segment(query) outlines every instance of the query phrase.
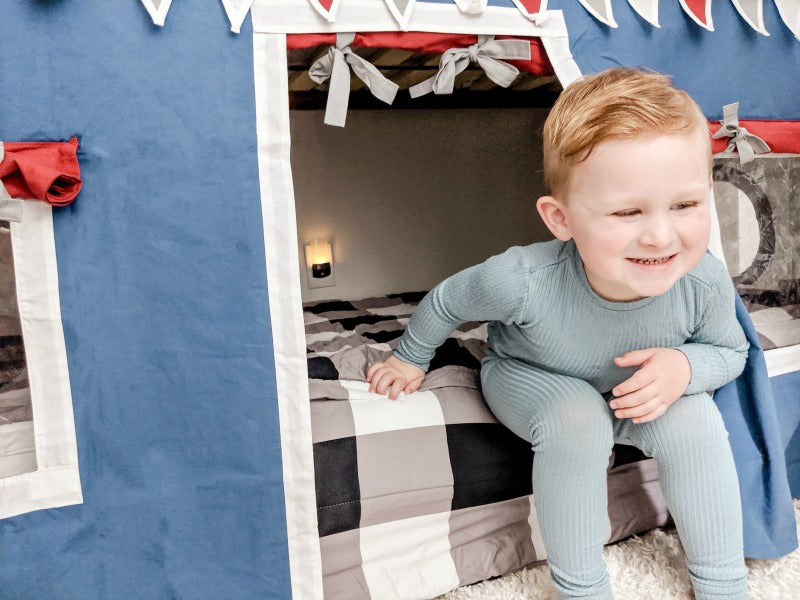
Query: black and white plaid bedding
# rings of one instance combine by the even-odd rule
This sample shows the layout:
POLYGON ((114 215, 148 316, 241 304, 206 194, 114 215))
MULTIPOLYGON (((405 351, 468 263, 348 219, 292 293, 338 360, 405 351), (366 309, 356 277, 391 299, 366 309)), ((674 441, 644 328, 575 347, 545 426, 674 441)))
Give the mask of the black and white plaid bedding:
MULTIPOLYGON (((368 365, 389 356, 423 293, 412 293, 348 302, 322 302, 305 306, 319 528, 321 539, 325 598, 357 599, 430 598, 456 587, 500 575, 545 557, 531 495, 532 452, 529 445, 500 425, 487 408, 479 390, 478 368, 486 345, 486 324, 470 323, 461 326, 438 351, 420 391, 395 401, 368 392, 365 376, 368 365)), ((617 446, 609 475, 610 542, 667 522, 668 514, 661 494, 656 463, 631 447, 617 446)))

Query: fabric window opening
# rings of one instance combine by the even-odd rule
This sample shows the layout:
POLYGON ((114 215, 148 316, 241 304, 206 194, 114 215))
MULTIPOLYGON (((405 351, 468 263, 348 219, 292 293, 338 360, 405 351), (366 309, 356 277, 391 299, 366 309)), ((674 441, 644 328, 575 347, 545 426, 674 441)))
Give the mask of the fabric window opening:
MULTIPOLYGON (((17 321, 21 339, 16 342, 9 371, 18 370, 11 378, 21 384, 20 355, 23 354, 29 397, 27 408, 12 409, 18 422, 6 423, 2 421, 9 418, 9 411, 0 411, 0 464, 0 493, 0 520, 38 510, 82 503, 82 497, 72 403, 59 295, 52 208, 50 204, 36 200, 23 200, 19 205, 21 211, 19 221, 4 221, 2 234, 9 243, 3 266, 3 294, 8 297, 9 273, 13 272, 16 298, 13 302, 19 310, 17 321), (13 271, 8 259, 11 255, 13 248, 13 271), (29 410, 31 418, 24 420, 29 410)), ((3 384, 0 393, 8 390, 13 398, 23 386, 10 390, 3 384)), ((5 325, 14 321, 1 316, 5 325)), ((11 304, 10 298, 3 303, 11 304)))
POLYGON ((34 471, 37 466, 34 439, 33 416, 24 343, 17 299, 13 252, 10 223, 6 221, 0 221, 0 479, 34 471))

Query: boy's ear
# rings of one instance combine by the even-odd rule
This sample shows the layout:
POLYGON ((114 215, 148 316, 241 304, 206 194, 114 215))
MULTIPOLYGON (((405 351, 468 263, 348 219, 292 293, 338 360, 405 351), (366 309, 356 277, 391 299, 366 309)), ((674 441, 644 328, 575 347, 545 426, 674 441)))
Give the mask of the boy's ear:
POLYGON ((563 204, 553 196, 544 196, 539 198, 536 204, 537 209, 544 223, 555 237, 562 241, 566 241, 572 238, 563 204))

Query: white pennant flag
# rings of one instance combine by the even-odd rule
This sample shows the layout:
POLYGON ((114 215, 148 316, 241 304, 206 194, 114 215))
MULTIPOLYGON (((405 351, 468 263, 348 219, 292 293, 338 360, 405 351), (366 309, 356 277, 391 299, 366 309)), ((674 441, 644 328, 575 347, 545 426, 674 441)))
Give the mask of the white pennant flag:
POLYGON ((755 30, 765 36, 770 36, 766 30, 763 15, 763 0, 732 0, 735 7, 744 20, 755 30))
POLYGON ((164 26, 166 17, 170 7, 172 0, 141 0, 152 19, 154 24, 160 26, 164 26))
POLYGON ((658 17, 658 0, 628 0, 628 2, 635 12, 648 22, 655 27, 660 28, 658 17))
POLYGON ((246 17, 252 5, 254 0, 222 0, 222 2, 231 25, 231 31, 235 33, 240 33, 241 25, 246 17))
POLYGON ((385 0, 386 4, 393 16, 398 22, 405 32, 408 28, 408 24, 411 18, 416 1, 417 0, 385 0))
POLYGON ((786 26, 787 26, 797 39, 800 40, 800 0, 774 0, 781 18, 786 26))
POLYGON ((613 28, 617 28, 618 26, 613 16, 611 6, 610 0, 578 0, 590 14, 603 23, 613 28))
POLYGON ((479 14, 483 13, 488 3, 488 0, 453 0, 460 12, 467 14, 479 14))

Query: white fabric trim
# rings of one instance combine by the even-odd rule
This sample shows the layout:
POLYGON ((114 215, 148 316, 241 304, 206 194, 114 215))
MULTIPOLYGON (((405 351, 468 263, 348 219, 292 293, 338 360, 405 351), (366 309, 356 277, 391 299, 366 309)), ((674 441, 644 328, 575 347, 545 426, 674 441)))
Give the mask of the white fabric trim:
POLYGON ((565 22, 561 11, 550 11, 551 19, 557 21, 559 26, 563 27, 565 33, 561 36, 541 37, 542 44, 559 81, 564 88, 578 79, 583 76, 569 49, 569 40, 565 22))
POLYGON ((264 33, 321 33, 398 31, 405 29, 417 32, 432 32, 457 34, 516 35, 535 37, 566 36, 566 29, 561 11, 549 11, 542 13, 536 24, 526 17, 515 7, 489 7, 478 17, 460 12, 454 4, 442 4, 417 2, 406 28, 400 26, 383 0, 349 0, 340 5, 335 22, 328 22, 312 6, 308 0, 255 0, 251 9, 254 31, 264 33), (553 13, 558 13, 558 18, 549 18, 553 13))
POLYGON ((43 202, 26 200, 23 205, 23 218, 20 223, 10 223, 14 258, 17 292, 31 394, 37 471, 0 479, 0 519, 36 510, 82 503, 71 392, 61 316, 51 207, 43 202))
POLYGON ((316 502, 307 364, 305 354, 304 324, 300 289, 297 229, 290 158, 290 142, 286 40, 285 35, 254 33, 254 66, 259 175, 269 303, 272 326, 280 427, 290 571, 293 597, 314 600, 322 598, 322 571, 316 513, 316 502))
POLYGON ((724 255, 719 220, 716 208, 716 204, 712 185, 710 192, 709 202, 710 216, 710 232, 708 248, 712 255, 721 261, 727 267, 726 259, 724 255))
POLYGON ((231 31, 238 34, 242 24, 247 15, 250 10, 253 0, 222 0, 223 6, 226 12, 231 26, 231 31))
POLYGON ((769 377, 772 377, 796 371, 800 371, 800 345, 796 345, 785 347, 772 349, 763 351, 769 377))
POLYGON ((154 0, 141 0, 144 6, 149 14, 155 25, 163 27, 165 24, 165 20, 171 4, 172 0, 161 0, 157 2, 154 0))

